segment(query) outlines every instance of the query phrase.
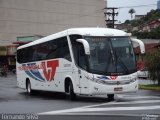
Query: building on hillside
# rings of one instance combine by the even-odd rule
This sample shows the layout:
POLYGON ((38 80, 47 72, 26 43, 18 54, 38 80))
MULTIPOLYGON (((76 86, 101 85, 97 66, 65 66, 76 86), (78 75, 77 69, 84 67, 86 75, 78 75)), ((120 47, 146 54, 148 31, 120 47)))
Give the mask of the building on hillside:
POLYGON ((128 24, 122 23, 120 24, 115 24, 115 28, 121 30, 125 31, 126 32, 131 32, 133 28, 131 25, 132 24, 128 24))
POLYGON ((139 27, 140 29, 140 31, 145 31, 150 32, 151 30, 156 28, 160 26, 160 19, 158 19, 153 21, 152 21, 139 27))
POLYGON ((146 16, 144 15, 135 15, 135 19, 134 17, 135 20, 140 20, 142 18, 146 16))
POLYGON ((82 27, 105 27, 105 18, 103 8, 107 7, 106 6, 106 1, 102 0, 0 0, 0 43, 5 45, 7 44, 11 44, 12 42, 16 42, 16 38, 18 37, 25 36, 33 36, 38 35, 45 36, 64 30, 69 28, 82 27))
POLYGON ((139 26, 134 27, 132 26, 130 25, 132 24, 127 24, 123 23, 121 24, 117 24, 116 27, 118 29, 125 30, 123 31, 130 32, 134 31, 145 32, 143 31, 148 32, 152 31, 151 30, 156 28, 160 26, 160 19, 156 19, 158 20, 154 20, 150 22, 143 24, 139 26))

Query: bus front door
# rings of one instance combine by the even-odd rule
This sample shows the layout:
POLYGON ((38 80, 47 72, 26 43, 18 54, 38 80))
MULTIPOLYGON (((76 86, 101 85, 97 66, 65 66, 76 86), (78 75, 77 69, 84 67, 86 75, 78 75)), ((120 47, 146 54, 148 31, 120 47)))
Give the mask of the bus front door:
POLYGON ((77 65, 81 68, 78 69, 78 74, 79 78, 80 88, 81 92, 79 93, 83 94, 87 94, 89 85, 89 82, 87 78, 88 74, 87 70, 86 72, 87 67, 86 56, 85 54, 83 45, 80 45, 78 49, 79 53, 78 58, 78 64, 80 65, 77 65))
POLYGON ((87 78, 88 74, 85 70, 80 70, 79 68, 78 72, 79 76, 80 90, 80 93, 83 94, 88 94, 89 90, 89 82, 87 78))

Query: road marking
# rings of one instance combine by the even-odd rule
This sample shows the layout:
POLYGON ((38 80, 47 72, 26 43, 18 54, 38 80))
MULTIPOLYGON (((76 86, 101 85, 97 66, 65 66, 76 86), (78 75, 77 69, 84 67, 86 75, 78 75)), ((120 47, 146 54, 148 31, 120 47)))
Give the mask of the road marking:
POLYGON ((45 115, 56 115, 54 114, 58 115, 68 113, 74 113, 79 112, 77 113, 84 112, 95 112, 110 111, 126 111, 133 110, 131 111, 136 110, 136 111, 139 110, 147 110, 160 109, 160 106, 139 106, 141 107, 137 106, 139 107, 116 107, 102 108, 76 108, 63 110, 53 111, 41 113, 38 114, 45 115))
POLYGON ((149 103, 160 103, 160 100, 147 100, 143 101, 136 101, 122 102, 116 102, 116 101, 104 103, 100 104, 92 105, 81 107, 79 108, 85 108, 94 107, 102 106, 106 105, 104 106, 111 105, 118 105, 131 104, 136 104, 149 103))
POLYGON ((149 110, 156 109, 160 109, 160 106, 140 106, 136 107, 116 107, 102 108, 90 108, 80 109, 76 109, 70 112, 94 112, 97 111, 95 112, 100 111, 123 111, 128 110, 126 111, 131 110, 149 110))
POLYGON ((146 106, 130 107, 116 107, 100 108, 92 108, 95 107, 103 106, 112 105, 118 105, 131 104, 135 104, 150 103, 160 103, 160 100, 149 100, 145 101, 138 101, 122 102, 115 102, 117 101, 105 103, 93 105, 86 106, 75 108, 68 109, 62 110, 52 111, 40 113, 37 114, 61 114, 73 112, 88 112, 103 111, 119 111, 122 110, 120 111, 124 110, 122 111, 129 110, 145 110, 156 109, 160 109, 160 106, 146 106))
POLYGON ((156 96, 140 96, 126 95, 118 95, 118 98, 122 98, 125 99, 123 98, 129 99, 127 98, 132 99, 143 99, 150 98, 155 99, 157 99, 155 98, 160 99, 160 97, 156 96))

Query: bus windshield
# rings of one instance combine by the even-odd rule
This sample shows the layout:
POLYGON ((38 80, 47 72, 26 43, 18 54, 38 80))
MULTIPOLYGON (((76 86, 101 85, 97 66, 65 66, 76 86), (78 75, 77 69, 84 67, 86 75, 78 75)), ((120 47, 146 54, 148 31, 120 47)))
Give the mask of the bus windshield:
POLYGON ((126 75, 132 73, 136 71, 136 66, 135 57, 131 41, 129 37, 90 37, 87 36, 83 38, 88 41, 88 42, 90 46, 90 55, 88 58, 89 64, 89 68, 90 72, 97 74, 110 75, 126 75))

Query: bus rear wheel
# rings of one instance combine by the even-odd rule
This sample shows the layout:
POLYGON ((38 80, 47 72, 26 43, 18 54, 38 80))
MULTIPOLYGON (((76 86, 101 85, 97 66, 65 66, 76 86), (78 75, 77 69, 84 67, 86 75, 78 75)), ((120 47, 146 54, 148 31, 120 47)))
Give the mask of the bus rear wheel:
POLYGON ((108 99, 109 101, 113 101, 114 99, 114 94, 107 94, 108 99))
POLYGON ((69 87, 69 99, 71 100, 75 100, 76 98, 76 93, 75 95, 74 90, 72 82, 70 80, 69 87))

